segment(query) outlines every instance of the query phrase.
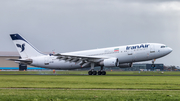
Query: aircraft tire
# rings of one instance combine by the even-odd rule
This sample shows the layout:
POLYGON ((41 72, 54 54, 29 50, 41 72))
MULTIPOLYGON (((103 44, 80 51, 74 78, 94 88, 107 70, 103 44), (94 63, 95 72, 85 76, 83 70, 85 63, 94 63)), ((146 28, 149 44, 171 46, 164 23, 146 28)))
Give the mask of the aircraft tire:
POLYGON ((155 67, 154 63, 153 65, 152 63, 151 67, 155 67))
POLYGON ((98 71, 98 75, 101 75, 103 73, 100 71, 98 71))
POLYGON ((102 75, 106 75, 106 71, 102 71, 102 75))
POLYGON ((93 75, 97 75, 97 71, 93 71, 93 75))
POLYGON ((94 73, 91 71, 89 71, 88 74, 91 75, 94 73))

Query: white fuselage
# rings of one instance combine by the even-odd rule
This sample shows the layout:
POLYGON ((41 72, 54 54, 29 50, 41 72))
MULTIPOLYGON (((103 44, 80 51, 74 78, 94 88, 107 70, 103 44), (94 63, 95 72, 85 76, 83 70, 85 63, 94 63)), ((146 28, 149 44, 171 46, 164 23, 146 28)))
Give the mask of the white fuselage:
MULTIPOLYGON (((153 43, 146 43, 142 44, 138 44, 122 46, 112 47, 108 48, 96 49, 83 51, 71 52, 67 53, 63 53, 61 54, 74 55, 89 56, 93 56, 105 58, 117 58, 119 62, 119 64, 125 63, 129 63, 136 62, 146 61, 159 58, 164 56, 170 53, 172 50, 171 48, 167 47, 163 44, 153 43)), ((57 57, 52 55, 41 55, 43 56, 31 57, 27 57, 33 60, 32 64, 29 65, 36 66, 46 68, 56 69, 60 69, 64 70, 73 69, 82 68, 81 65, 77 64, 74 63, 76 62, 67 62, 64 60, 57 59, 57 57)), ((88 67, 90 66, 86 66, 84 67, 88 67)))

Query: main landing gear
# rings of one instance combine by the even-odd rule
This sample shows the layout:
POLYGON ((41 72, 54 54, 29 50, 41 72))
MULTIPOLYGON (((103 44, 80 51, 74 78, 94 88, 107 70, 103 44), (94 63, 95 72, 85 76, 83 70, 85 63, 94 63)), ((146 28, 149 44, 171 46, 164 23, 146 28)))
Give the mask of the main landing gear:
POLYGON ((101 70, 97 72, 98 71, 94 71, 94 63, 91 63, 91 70, 87 73, 90 75, 98 75, 96 74, 101 75, 106 75, 106 71, 103 71, 103 66, 101 66, 101 70))
POLYGON ((87 73, 90 75, 106 75, 106 71, 97 71, 99 72, 92 70, 91 70, 87 73))
POLYGON ((103 66, 101 66, 101 70, 99 72, 98 70, 98 75, 106 75, 106 71, 103 71, 103 66))

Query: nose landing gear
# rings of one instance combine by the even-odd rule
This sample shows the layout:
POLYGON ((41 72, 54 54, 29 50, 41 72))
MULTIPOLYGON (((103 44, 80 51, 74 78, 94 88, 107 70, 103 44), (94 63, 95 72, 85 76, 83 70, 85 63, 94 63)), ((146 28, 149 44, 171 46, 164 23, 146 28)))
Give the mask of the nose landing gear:
POLYGON ((153 59, 152 62, 151 68, 155 69, 155 64, 154 63, 156 59, 153 59))
POLYGON ((155 67, 155 64, 154 63, 156 59, 154 59, 153 58, 151 67, 155 67))

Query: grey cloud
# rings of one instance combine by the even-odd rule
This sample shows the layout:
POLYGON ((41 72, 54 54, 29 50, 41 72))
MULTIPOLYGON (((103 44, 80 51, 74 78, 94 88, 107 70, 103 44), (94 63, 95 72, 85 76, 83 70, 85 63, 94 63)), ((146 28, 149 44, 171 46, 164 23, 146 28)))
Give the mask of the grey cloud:
POLYGON ((0 49, 0 50, 5 51, 16 51, 16 50, 11 41, 8 34, 13 33, 19 33, 21 34, 41 51, 50 51, 54 49, 58 52, 76 51, 81 50, 115 46, 131 44, 149 42, 153 42, 162 43, 166 44, 174 49, 172 53, 168 56, 161 59, 157 60, 157 62, 162 62, 166 64, 179 64, 177 57, 180 53, 179 54, 180 49, 176 46, 180 43, 180 8, 180 2, 175 0, 109 0, 5 0, 0 2, 0 33, 2 34, 0 46, 5 47, 0 49))

